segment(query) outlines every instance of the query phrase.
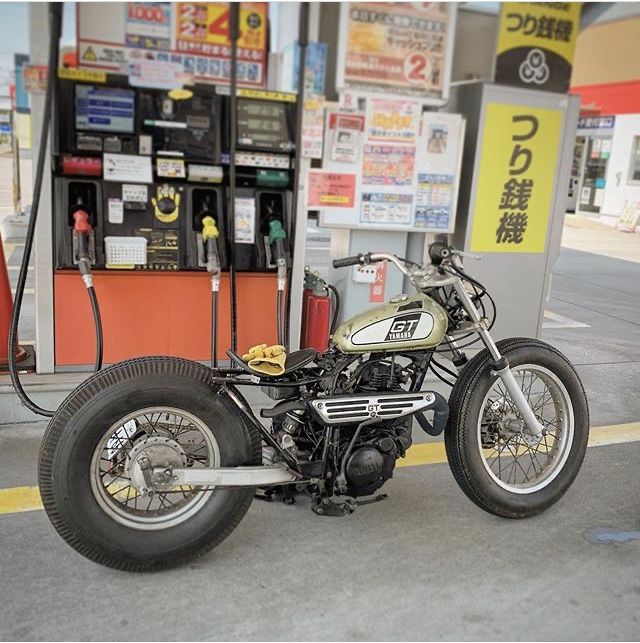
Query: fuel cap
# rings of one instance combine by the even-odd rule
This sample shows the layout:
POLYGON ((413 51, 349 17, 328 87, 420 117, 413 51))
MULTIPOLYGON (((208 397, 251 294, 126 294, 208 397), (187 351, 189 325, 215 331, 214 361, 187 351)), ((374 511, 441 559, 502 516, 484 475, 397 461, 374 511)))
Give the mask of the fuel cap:
POLYGON ((400 303, 408 299, 408 295, 403 293, 398 295, 394 296, 390 299, 390 303, 395 304, 400 303))

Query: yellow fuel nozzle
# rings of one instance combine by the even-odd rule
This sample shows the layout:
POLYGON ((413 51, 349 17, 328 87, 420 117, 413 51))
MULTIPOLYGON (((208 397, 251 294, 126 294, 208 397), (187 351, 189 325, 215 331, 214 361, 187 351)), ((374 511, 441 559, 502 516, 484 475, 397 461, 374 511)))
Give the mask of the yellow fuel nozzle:
POLYGON ((219 232, 214 218, 210 216, 205 216, 202 220, 202 238, 204 242, 210 239, 217 239, 219 236, 219 232))

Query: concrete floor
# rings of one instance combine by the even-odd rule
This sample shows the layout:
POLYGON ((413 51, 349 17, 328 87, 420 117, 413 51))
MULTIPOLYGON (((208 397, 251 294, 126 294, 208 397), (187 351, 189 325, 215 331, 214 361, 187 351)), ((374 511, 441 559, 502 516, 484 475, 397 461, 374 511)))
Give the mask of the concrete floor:
MULTIPOLYGON (((0 640, 494 640, 637 640, 640 636, 640 478, 637 474, 640 442, 589 448, 582 473, 564 498, 542 516, 525 521, 504 521, 479 511, 457 488, 446 463, 398 469, 385 488, 390 497, 382 503, 359 508, 354 515, 339 520, 312 515, 305 498, 293 507, 256 501, 238 529, 215 551, 186 568, 145 576, 114 572, 90 563, 70 549, 54 532, 42 511, 0 515, 0 580, 5 593, 0 606, 0 640), (594 542, 594 533, 607 532, 609 544, 594 542)), ((542 336, 575 362, 589 395, 593 427, 640 420, 637 384, 640 373, 640 239, 570 219, 566 227, 562 253, 554 271, 549 311, 560 317, 546 325, 542 336), (583 251, 596 246, 598 255, 583 251)), ((0 489, 36 484, 35 462, 44 426, 39 424, 0 427, 0 489)), ((311 247, 309 262, 326 261, 325 247, 311 247)), ((33 331, 29 312, 21 336, 30 340, 33 331)), ((18 265, 20 246, 11 248, 10 265, 18 265)))
MULTIPOLYGON (((525 521, 508 521, 489 516, 471 504, 457 487, 446 464, 397 469, 394 478, 384 487, 390 497, 382 503, 359 508, 353 515, 339 520, 312 515, 305 498, 293 507, 256 501, 238 529, 216 550, 188 567, 154 575, 134 575, 111 571, 84 560, 57 536, 41 510, 0 516, 1 551, 0 574, 4 595, 0 607, 0 640, 427 640, 631 640, 640 638, 640 539, 640 480, 637 463, 640 458, 640 442, 589 448, 583 471, 565 497, 544 515, 525 521), (628 532, 617 544, 593 543, 592 533, 599 529, 628 532)), ((636 421, 640 418, 637 382, 640 371, 639 264, 563 249, 555 274, 549 310, 588 327, 553 326, 546 329, 543 335, 575 361, 589 393, 593 426, 636 421)), ((35 463, 43 425, 0 427, 0 488, 35 484, 35 463)))

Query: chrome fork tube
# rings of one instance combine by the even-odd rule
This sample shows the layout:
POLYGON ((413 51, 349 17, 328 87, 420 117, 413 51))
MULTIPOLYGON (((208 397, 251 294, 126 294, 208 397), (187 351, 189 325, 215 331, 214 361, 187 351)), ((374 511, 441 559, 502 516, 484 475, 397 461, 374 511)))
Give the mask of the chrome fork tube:
POLYGON ((520 414, 524 420, 527 431, 532 435, 537 437, 543 434, 543 427, 536 417, 516 380, 507 360, 501 354, 490 334, 483 324, 479 313, 460 279, 453 284, 456 295, 463 305, 465 310, 473 322, 479 325, 478 332, 483 342, 489 351, 496 365, 494 371, 500 377, 520 414))

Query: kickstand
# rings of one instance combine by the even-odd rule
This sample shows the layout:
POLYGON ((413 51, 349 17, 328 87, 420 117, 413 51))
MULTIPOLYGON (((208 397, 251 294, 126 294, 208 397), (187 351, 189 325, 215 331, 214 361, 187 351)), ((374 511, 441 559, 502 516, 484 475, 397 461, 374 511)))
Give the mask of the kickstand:
POLYGON ((384 500, 388 498, 388 494, 384 493, 376 496, 367 498, 360 500, 356 503, 360 506, 375 503, 384 500))

